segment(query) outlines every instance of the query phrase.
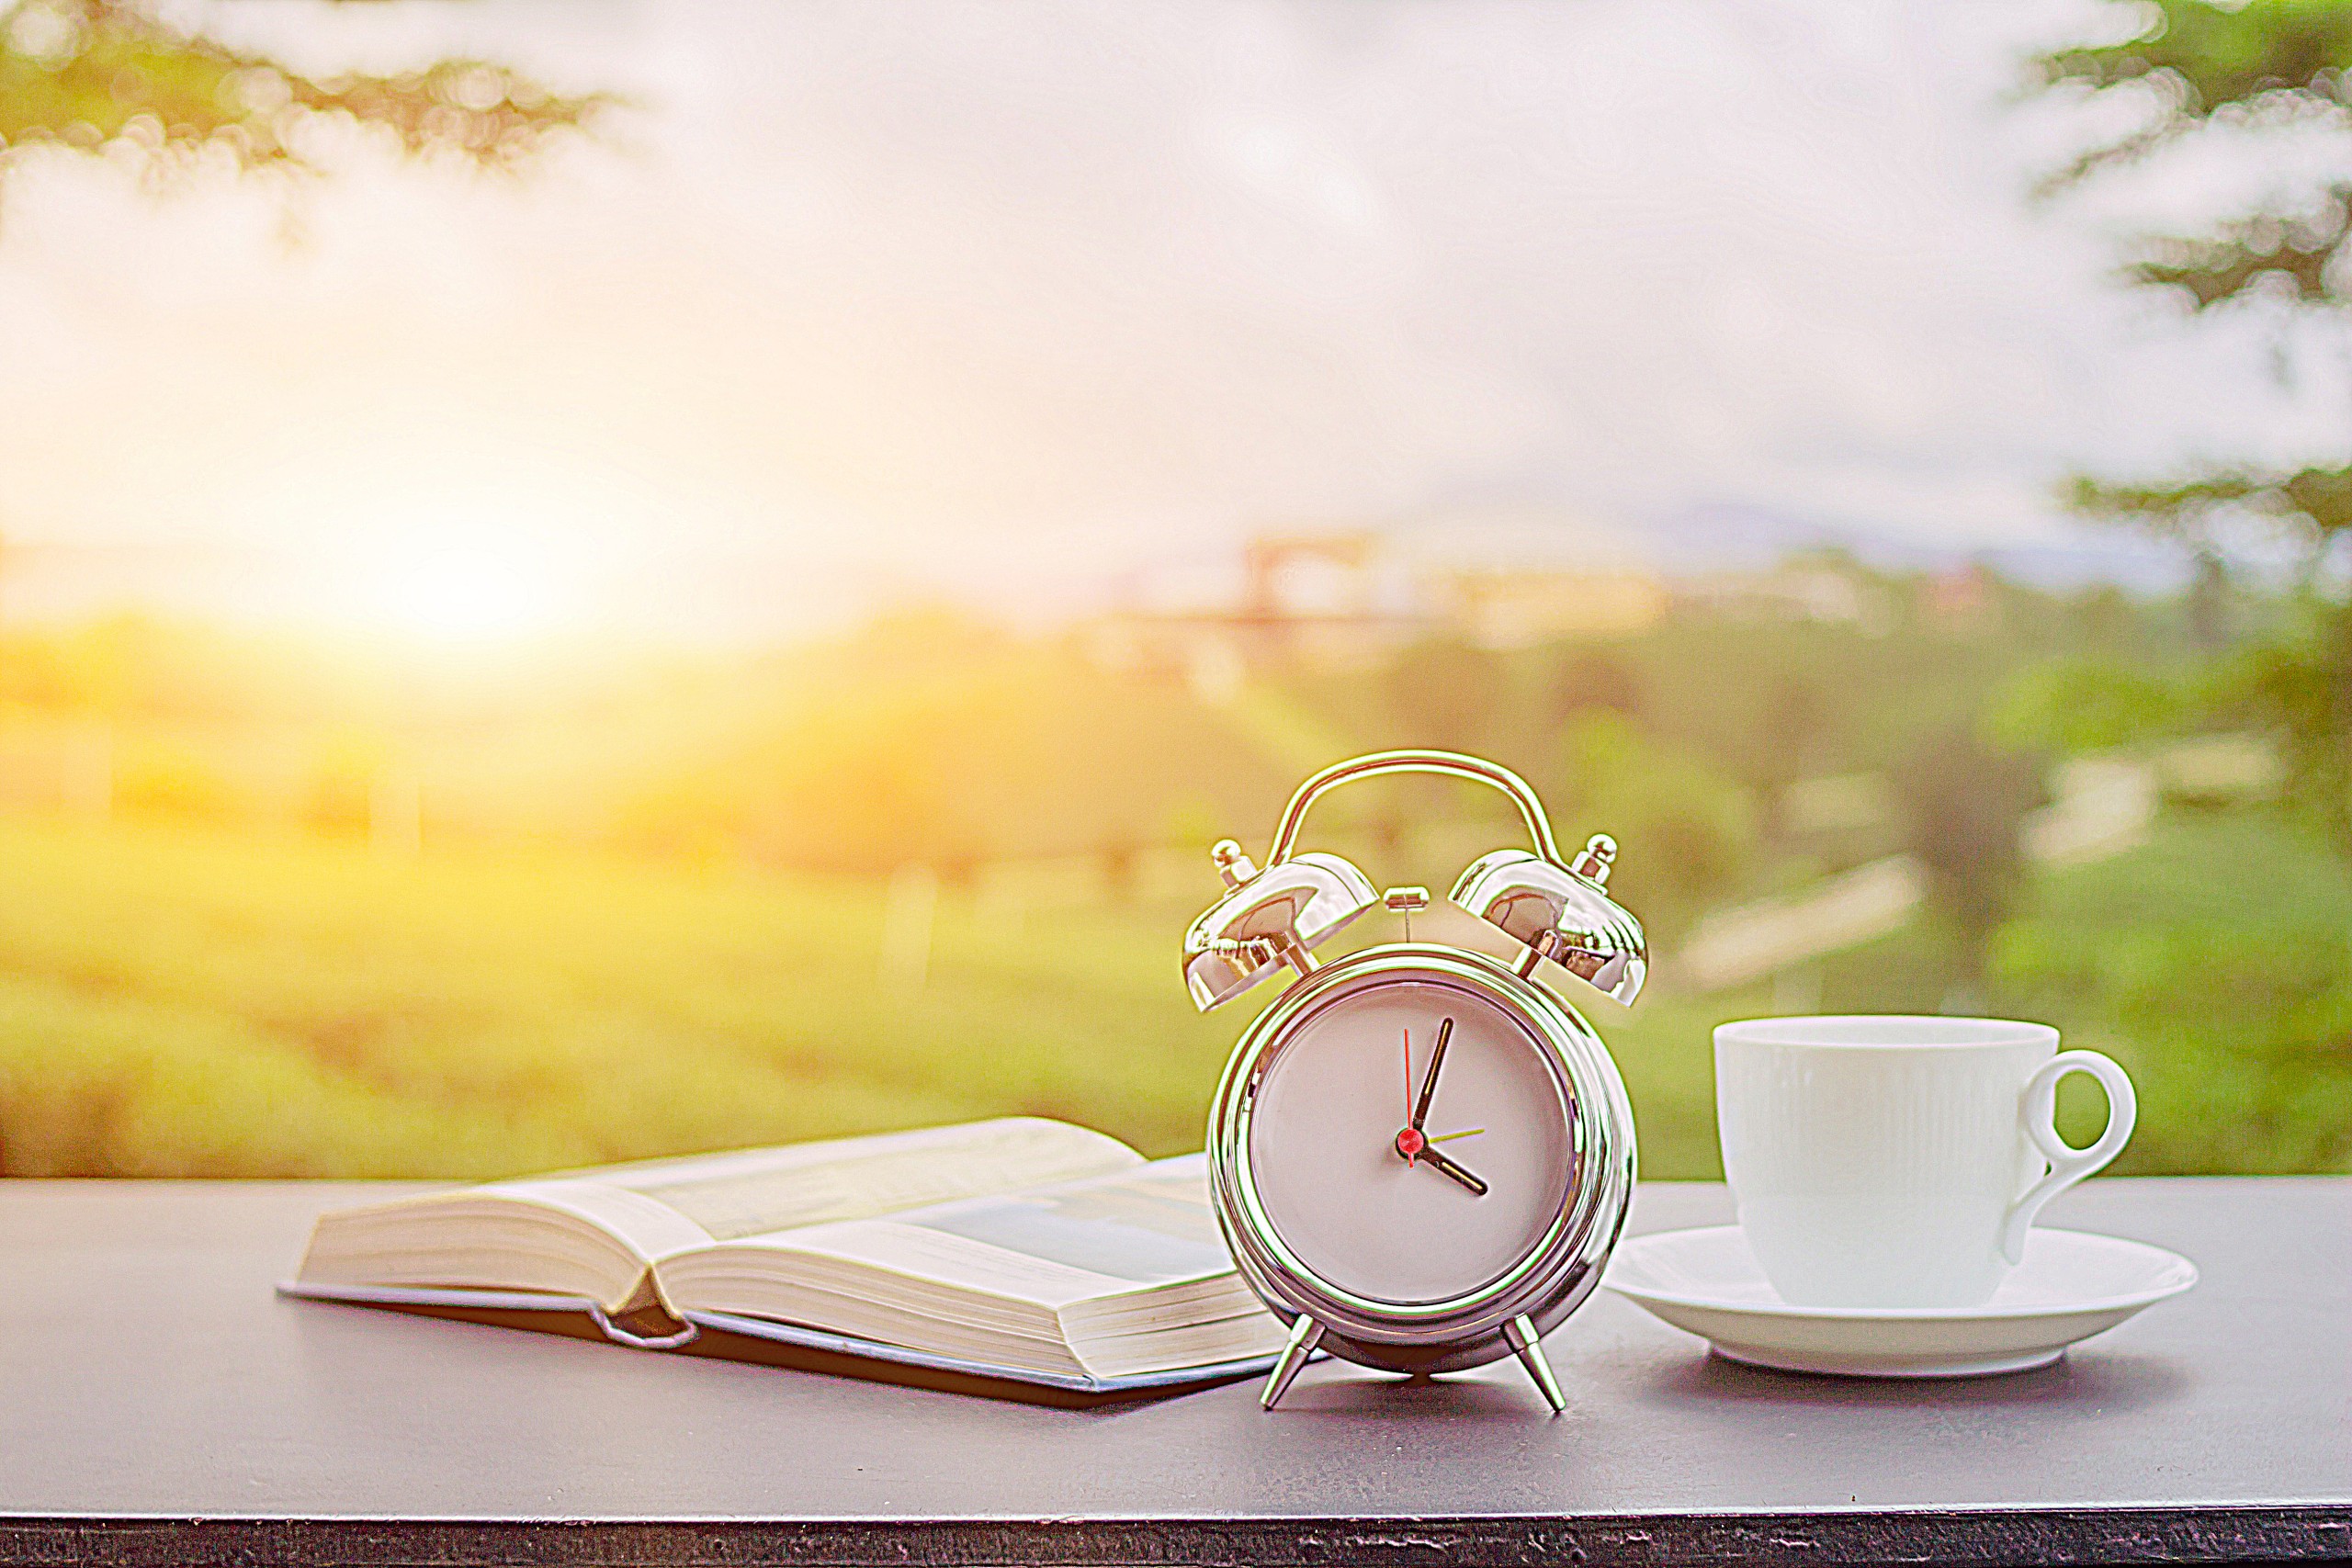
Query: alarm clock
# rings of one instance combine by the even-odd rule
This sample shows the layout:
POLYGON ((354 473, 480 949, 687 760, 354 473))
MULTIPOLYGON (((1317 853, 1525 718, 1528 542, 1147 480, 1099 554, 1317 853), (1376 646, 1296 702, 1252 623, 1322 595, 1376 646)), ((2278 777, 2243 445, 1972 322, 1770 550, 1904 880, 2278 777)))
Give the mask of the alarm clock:
POLYGON ((1260 1400, 1270 1410, 1317 1348, 1364 1366, 1425 1376, 1517 1356, 1555 1414, 1566 1403, 1538 1343, 1590 1294, 1620 1233, 1634 1182, 1636 1154, 1632 1108, 1611 1055, 1584 1018, 1541 980, 1548 964, 1630 1004, 1647 973, 1641 925, 1606 892, 1615 843, 1596 834, 1572 862, 1562 857, 1537 795, 1511 771, 1471 755, 1407 750, 1365 755, 1328 768, 1302 784, 1280 818, 1263 870, 1228 839, 1211 851, 1227 893, 1187 931, 1182 975, 1202 1011, 1226 1005, 1284 969, 1290 985, 1247 1029, 1230 1057, 1210 1112, 1206 1147, 1214 1209, 1240 1275, 1292 1330, 1260 1400), (1397 773, 1430 773, 1491 784, 1515 803, 1534 847, 1484 854, 1463 871, 1449 897, 1517 942, 1515 964, 1471 949, 1410 941, 1410 915, 1430 902, 1418 886, 1376 892, 1362 872, 1337 854, 1296 850, 1307 807, 1343 783, 1397 773), (1314 951, 1377 903, 1406 917, 1405 940, 1321 963, 1314 951))

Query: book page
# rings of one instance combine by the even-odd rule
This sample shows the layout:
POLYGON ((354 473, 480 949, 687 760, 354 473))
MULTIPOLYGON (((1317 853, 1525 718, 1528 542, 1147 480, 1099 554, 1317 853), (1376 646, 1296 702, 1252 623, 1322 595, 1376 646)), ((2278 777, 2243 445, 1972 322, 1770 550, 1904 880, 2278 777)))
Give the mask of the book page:
POLYGON ((887 1224, 893 1234, 910 1231, 978 1242, 1028 1264, 1044 1263, 1076 1270, 1115 1286, 1159 1284, 1213 1276, 1231 1269, 1230 1258, 1208 1204, 1204 1155, 1151 1163, 1136 1170, 1041 1192, 954 1204, 899 1216, 887 1224))
POLYGON ((650 1258, 688 1247, 812 1225, 864 1219, 913 1208, 1104 1174, 1138 1166, 1142 1157, 1115 1140, 1067 1123, 1035 1118, 1015 1118, 905 1133, 599 1168, 561 1177, 497 1184, 484 1191, 549 1203, 592 1218, 650 1258))
POLYGON ((1204 1156, 1194 1155, 1056 1188, 957 1202, 878 1218, 820 1225, 686 1255, 664 1264, 661 1277, 684 1305, 702 1304, 697 1280, 739 1280, 757 1269, 755 1254, 786 1255, 808 1262, 796 1265, 778 1256, 775 1277, 831 1273, 822 1265, 834 1261, 934 1286, 1056 1309, 1075 1302, 1229 1274, 1233 1266, 1208 1204, 1204 1156))

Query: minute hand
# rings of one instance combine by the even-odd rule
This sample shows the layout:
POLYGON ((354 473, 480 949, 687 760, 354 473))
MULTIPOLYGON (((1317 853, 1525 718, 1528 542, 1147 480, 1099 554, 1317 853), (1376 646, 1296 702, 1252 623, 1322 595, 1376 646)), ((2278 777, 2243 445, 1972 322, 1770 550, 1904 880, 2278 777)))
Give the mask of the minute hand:
POLYGON ((1421 1131, 1431 1102, 1441 1069, 1444 1061, 1454 1021, 1451 1016, 1442 1021, 1433 1050, 1408 1125, 1414 1132, 1421 1131))

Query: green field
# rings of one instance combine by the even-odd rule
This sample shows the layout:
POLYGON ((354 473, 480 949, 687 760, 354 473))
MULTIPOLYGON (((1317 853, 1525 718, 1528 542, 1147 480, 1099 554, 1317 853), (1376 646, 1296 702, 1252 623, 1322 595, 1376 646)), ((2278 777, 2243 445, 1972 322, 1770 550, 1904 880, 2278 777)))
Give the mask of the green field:
MULTIPOLYGON (((1182 912, 1091 910, 1018 919, 944 902, 927 987, 891 996, 876 983, 884 898, 865 885, 692 870, 577 854, 445 853, 398 864, 336 844, 160 828, 85 830, 22 820, 0 824, 0 1137, 12 1173, 474 1176, 1019 1111, 1081 1120, 1159 1154, 1197 1146, 1209 1091, 1248 1007, 1195 1016, 1176 978, 1182 912)), ((1703 1040, 1694 1029, 1668 1049, 1657 1026, 1674 1013, 1646 1007, 1638 1059, 1672 1163, 1681 1169, 1706 1140, 1703 1040)))
MULTIPOLYGON (((1014 1112, 1071 1118, 1162 1155, 1198 1146, 1206 1100, 1248 1007, 1198 1018, 1180 991, 1175 955, 1186 909, 1129 907, 1017 916, 943 901, 927 986, 889 991, 876 983, 885 898, 876 886, 548 852, 444 851, 397 863, 338 841, 164 825, 91 829, 23 818, 0 821, 0 1168, 16 1174, 472 1177, 1014 1112)), ((2259 816, 2177 822, 2135 854, 2048 879, 2002 940, 1996 1007, 2051 1021, 2129 1061, 2144 1089, 2142 1132, 2127 1159, 2134 1170, 2344 1168, 2352 1154, 2352 889, 2341 868, 2259 816)), ((1636 1102, 1645 1175, 1714 1175, 1709 1026, 1771 1010, 1761 993, 1586 1006, 1619 1055, 1636 1102)), ((1825 976, 1823 1006, 1859 1009, 1927 1006, 1916 937, 1848 954, 1825 976)))
MULTIPOLYGON (((2140 1100, 2138 1131, 2114 1168, 2129 1174, 2285 1173, 2352 1169, 2352 870, 2310 832, 2267 810, 2177 814, 2138 851, 2040 878, 1995 942, 1986 1010, 2058 1024, 2067 1044, 2106 1051, 2128 1066, 2140 1100)), ((1945 976, 1931 937, 1916 929, 1834 959, 1822 981, 1824 1010, 1935 1010, 1945 976)), ((2079 1145, 2098 1128, 2099 1092, 2078 1076, 2061 1087, 2061 1127, 2079 1145)))

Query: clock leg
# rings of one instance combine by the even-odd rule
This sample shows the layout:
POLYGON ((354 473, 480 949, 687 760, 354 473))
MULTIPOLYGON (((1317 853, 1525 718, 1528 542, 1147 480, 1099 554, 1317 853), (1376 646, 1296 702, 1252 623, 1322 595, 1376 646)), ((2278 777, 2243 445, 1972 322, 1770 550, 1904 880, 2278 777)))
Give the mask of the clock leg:
POLYGON ((1504 1325, 1505 1337, 1555 1415, 1564 1412, 1566 1405, 1565 1397, 1541 1348, 1539 1338, 1530 1319, 1521 1314, 1504 1325))
POLYGON ((1301 1314, 1296 1317, 1287 1342, 1261 1396, 1261 1408, 1271 1409, 1287 1389, 1322 1337, 1324 1327, 1308 1314, 1301 1314))

